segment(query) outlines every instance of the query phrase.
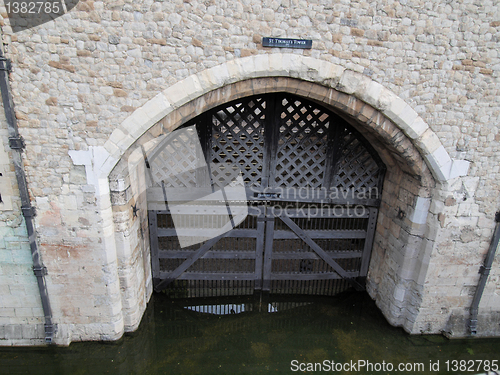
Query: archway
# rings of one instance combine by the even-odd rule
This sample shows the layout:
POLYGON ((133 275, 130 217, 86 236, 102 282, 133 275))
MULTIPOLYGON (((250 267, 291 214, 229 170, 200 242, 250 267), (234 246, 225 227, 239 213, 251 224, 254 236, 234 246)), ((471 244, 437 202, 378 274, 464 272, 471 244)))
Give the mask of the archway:
POLYGON ((175 129, 196 116, 217 106, 242 97, 273 92, 291 93, 318 103, 342 118, 366 137, 388 168, 385 180, 367 285, 369 292, 392 324, 401 325, 411 332, 418 315, 418 307, 433 243, 432 235, 424 235, 427 223, 434 225, 438 218, 428 213, 436 180, 442 182, 467 172, 466 162, 451 160, 436 136, 413 110, 401 99, 377 83, 362 75, 322 61, 295 55, 288 56, 277 54, 244 58, 213 68, 190 77, 169 88, 137 110, 114 131, 104 148, 93 148, 90 162, 84 162, 98 189, 104 226, 115 230, 106 236, 106 251, 118 258, 125 330, 133 330, 138 324, 152 287, 151 271, 149 265, 149 249, 146 199, 130 194, 130 177, 126 172, 126 161, 133 148, 175 129), (108 207, 111 199, 113 208, 108 207))

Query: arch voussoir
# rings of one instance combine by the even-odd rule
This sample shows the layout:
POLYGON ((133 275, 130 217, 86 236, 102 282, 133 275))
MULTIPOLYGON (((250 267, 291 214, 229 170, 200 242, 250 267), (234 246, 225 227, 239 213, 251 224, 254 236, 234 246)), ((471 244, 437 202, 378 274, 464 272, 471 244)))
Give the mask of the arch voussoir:
POLYGON ((115 130, 104 146, 114 158, 118 159, 128 147, 153 125, 173 111, 211 92, 232 84, 257 79, 272 78, 276 80, 255 81, 245 91, 256 93, 281 90, 329 103, 357 118, 366 118, 372 110, 366 108, 363 103, 368 104, 375 111, 381 113, 408 137, 426 162, 434 177, 440 182, 467 173, 468 163, 464 161, 453 162, 435 134, 418 114, 406 102, 391 91, 362 74, 325 61, 296 54, 263 54, 233 60, 192 75, 167 88, 134 112, 115 130), (301 80, 290 80, 290 76, 301 80))

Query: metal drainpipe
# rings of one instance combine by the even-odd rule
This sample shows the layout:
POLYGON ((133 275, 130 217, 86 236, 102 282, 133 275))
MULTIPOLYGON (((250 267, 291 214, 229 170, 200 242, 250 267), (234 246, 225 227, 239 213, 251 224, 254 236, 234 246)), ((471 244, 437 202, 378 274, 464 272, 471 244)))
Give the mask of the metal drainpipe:
POLYGON ((31 205, 27 184, 27 182, 22 160, 22 151, 24 147, 24 142, 19 134, 9 82, 9 73, 11 69, 11 65, 10 60, 5 58, 3 52, 3 46, 0 46, 0 87, 8 129, 9 141, 9 145, 12 151, 12 156, 15 168, 15 172, 21 199, 21 208, 25 220, 31 251, 33 262, 33 271, 36 277, 41 298, 42 306, 45 318, 45 342, 49 344, 53 343, 53 338, 55 331, 55 327, 52 322, 52 312, 48 295, 45 277, 47 270, 43 265, 40 256, 36 240, 36 235, 33 221, 34 209, 31 205))
POLYGON ((478 309, 481 298, 488 278, 495 255, 496 250, 499 244, 500 238, 500 210, 495 216, 496 225, 493 237, 487 254, 484 263, 481 267, 479 273, 481 274, 477 288, 473 299, 472 304, 470 309, 469 328, 470 335, 475 336, 477 333, 477 323, 478 309))

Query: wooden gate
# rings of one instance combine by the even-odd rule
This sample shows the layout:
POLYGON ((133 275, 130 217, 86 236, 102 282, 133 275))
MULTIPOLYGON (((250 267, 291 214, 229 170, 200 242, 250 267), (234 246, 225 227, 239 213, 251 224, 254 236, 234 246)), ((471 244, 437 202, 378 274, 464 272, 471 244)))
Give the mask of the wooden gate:
POLYGON ((287 93, 276 93, 243 98, 206 112, 184 125, 185 129, 196 129, 201 148, 184 147, 187 141, 176 132, 147 156, 147 164, 153 177, 153 186, 148 189, 148 201, 153 275, 155 290, 171 289, 179 296, 203 296, 252 294, 256 289, 275 293, 334 294, 352 286, 361 287, 367 274, 381 193, 385 167, 375 151, 362 135, 338 116, 311 101, 287 93), (196 189, 219 184, 219 175, 238 168, 244 181, 247 202, 237 201, 230 187, 217 186, 224 191, 224 198, 233 205, 248 205, 248 216, 231 230, 196 245, 180 248, 179 239, 184 235, 200 235, 220 224, 217 219, 228 213, 222 205, 211 205, 210 197, 178 195, 179 189, 196 189), (193 202, 179 213, 174 227, 171 208, 165 206, 166 196, 193 202), (215 171, 204 172, 195 164, 201 153, 207 162, 223 166, 215 171), (179 163, 191 167, 190 172, 176 174, 175 178, 164 178, 179 163))

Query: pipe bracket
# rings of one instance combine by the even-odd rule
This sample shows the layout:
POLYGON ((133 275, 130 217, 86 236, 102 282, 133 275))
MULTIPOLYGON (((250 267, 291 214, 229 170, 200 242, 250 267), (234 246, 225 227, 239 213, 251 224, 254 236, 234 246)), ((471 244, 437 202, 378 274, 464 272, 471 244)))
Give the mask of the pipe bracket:
POLYGON ((44 276, 48 274, 47 268, 43 266, 33 266, 33 271, 35 276, 38 277, 44 276))
POLYGON ((6 71, 9 72, 13 69, 12 68, 11 60, 4 57, 0 57, 0 70, 6 71))
POLYGON ((25 145, 24 139, 21 137, 9 137, 9 145, 11 149, 15 150, 20 150, 24 149, 25 145))

